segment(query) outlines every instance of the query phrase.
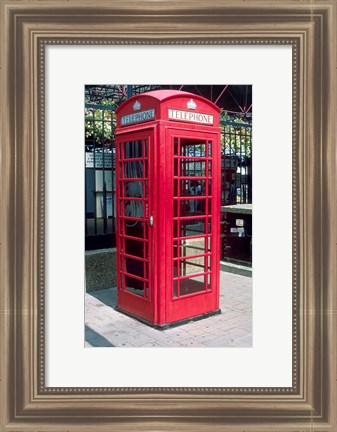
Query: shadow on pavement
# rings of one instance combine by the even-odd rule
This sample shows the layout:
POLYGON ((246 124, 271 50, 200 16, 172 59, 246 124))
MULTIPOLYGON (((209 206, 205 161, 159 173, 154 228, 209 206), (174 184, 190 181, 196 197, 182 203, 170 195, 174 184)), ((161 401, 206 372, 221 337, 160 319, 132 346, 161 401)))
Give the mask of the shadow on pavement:
POLYGON ((87 325, 85 325, 85 341, 87 342, 94 347, 114 347, 114 345, 104 337, 95 331, 87 325))
POLYGON ((110 307, 115 308, 117 303, 117 288, 114 288, 112 292, 110 291, 112 290, 107 291, 107 290, 94 291, 87 293, 89 294, 104 304, 110 307))

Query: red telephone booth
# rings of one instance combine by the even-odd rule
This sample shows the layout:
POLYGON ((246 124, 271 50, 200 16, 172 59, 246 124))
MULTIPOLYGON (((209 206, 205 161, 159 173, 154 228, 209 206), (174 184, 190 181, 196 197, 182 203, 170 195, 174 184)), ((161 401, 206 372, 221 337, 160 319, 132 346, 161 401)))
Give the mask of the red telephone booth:
POLYGON ((206 317, 219 312, 220 214, 220 145, 219 108, 203 97, 182 91, 158 90, 131 97, 117 109, 116 149, 117 251, 118 309, 157 328, 165 328, 188 319, 206 317))

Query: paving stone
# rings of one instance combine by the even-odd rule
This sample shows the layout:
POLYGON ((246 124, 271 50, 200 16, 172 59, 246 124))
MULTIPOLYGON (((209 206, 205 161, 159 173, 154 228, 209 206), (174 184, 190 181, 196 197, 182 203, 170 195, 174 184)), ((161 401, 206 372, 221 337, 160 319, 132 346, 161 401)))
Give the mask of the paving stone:
POLYGON ((207 345, 201 342, 197 341, 193 338, 189 338, 191 339, 186 339, 181 342, 181 345, 184 347, 191 347, 198 348, 207 347, 207 345))
POLYGON ((221 336, 223 337, 218 337, 202 342, 208 347, 220 347, 218 348, 225 347, 234 347, 238 346, 237 342, 232 338, 228 336, 221 336))
POLYGON ((101 333, 104 329, 98 324, 97 323, 95 320, 87 320, 85 324, 90 326, 91 329, 99 333, 101 333))
POLYGON ((247 277, 221 272, 221 293, 220 300, 221 314, 203 320, 193 321, 181 326, 161 331, 148 326, 115 310, 116 300, 116 288, 111 288, 86 294, 85 318, 87 329, 85 347, 105 346, 128 347, 178 347, 182 348, 191 347, 199 348, 206 347, 223 347, 227 346, 248 347, 252 345, 252 279, 247 277))
POLYGON ((153 341, 151 342, 150 342, 146 344, 142 345, 142 348, 147 347, 158 347, 163 348, 163 346, 158 343, 159 342, 153 341))
POLYGON ((194 336, 198 335, 203 334, 205 330, 201 327, 194 327, 196 328, 189 329, 188 332, 190 335, 194 336))
POLYGON ((232 336, 237 338, 241 338, 246 336, 250 333, 245 332, 247 331, 242 330, 239 328, 234 328, 236 329, 232 329, 228 330, 228 334, 232 336))
POLYGON ((202 343, 206 343, 206 342, 216 338, 219 336, 217 334, 209 333, 203 333, 205 334, 198 335, 194 337, 195 341, 202 343))
POLYGON ((241 344, 246 344, 250 346, 252 346, 253 345, 252 336, 251 334, 248 335, 239 339, 238 342, 241 344))
POLYGON ((178 341, 178 342, 191 337, 191 336, 187 331, 180 329, 175 329, 177 328, 170 330, 166 330, 164 334, 167 336, 167 340, 178 341))

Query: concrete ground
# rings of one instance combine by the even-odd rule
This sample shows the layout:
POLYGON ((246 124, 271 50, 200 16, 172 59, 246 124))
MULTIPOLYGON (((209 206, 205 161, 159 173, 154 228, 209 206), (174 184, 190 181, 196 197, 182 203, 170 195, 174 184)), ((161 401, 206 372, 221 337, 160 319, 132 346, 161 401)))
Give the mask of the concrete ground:
POLYGON ((115 310, 117 292, 115 287, 85 294, 85 347, 92 347, 220 347, 252 347, 252 278, 229 273, 221 271, 220 307, 222 314, 197 321, 188 323, 169 329, 160 331, 152 328, 115 310))

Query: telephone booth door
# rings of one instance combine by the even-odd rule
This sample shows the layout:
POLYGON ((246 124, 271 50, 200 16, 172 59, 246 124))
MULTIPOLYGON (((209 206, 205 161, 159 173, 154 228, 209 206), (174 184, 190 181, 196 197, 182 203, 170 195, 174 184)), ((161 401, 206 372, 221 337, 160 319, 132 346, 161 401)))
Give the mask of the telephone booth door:
POLYGON ((149 322, 153 321, 154 310, 153 303, 153 275, 151 258, 153 251, 153 234, 150 222, 150 214, 152 206, 152 200, 149 185, 152 179, 152 159, 153 131, 149 130, 132 134, 124 134, 116 137, 116 177, 118 184, 116 184, 117 214, 117 249, 118 307, 140 317, 149 322))
POLYGON ((220 155, 219 137, 217 133, 211 134, 199 133, 195 130, 188 132, 180 130, 168 129, 166 142, 171 143, 173 166, 172 180, 173 184, 172 197, 173 206, 172 231, 172 283, 172 290, 168 290, 167 301, 169 305, 167 319, 171 322, 177 321, 205 314, 219 310, 219 246, 219 236, 220 214, 218 210, 220 197, 219 191, 220 173, 219 165, 220 155))

